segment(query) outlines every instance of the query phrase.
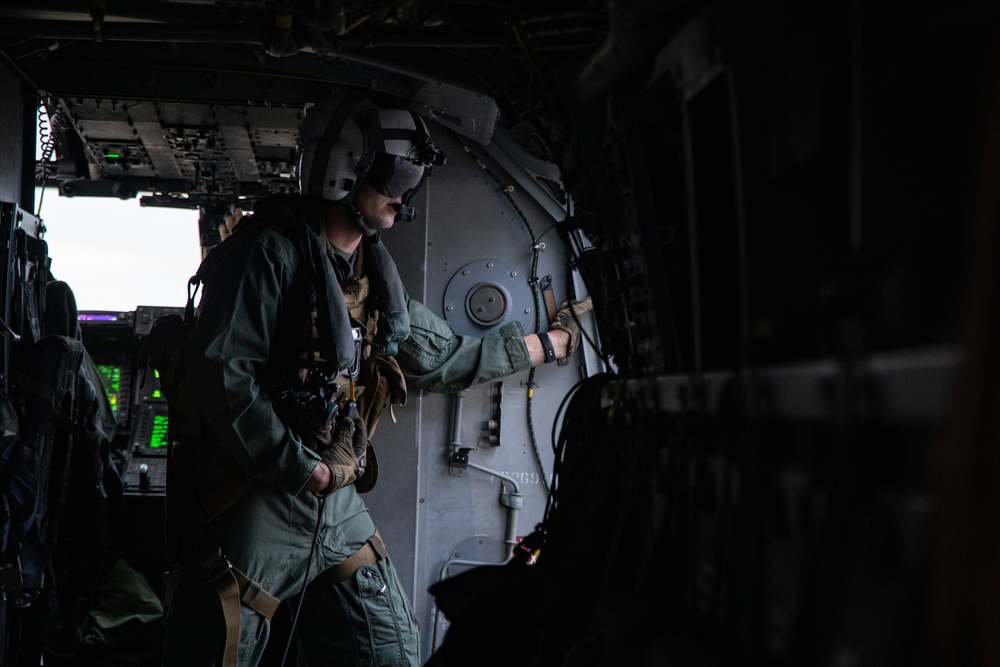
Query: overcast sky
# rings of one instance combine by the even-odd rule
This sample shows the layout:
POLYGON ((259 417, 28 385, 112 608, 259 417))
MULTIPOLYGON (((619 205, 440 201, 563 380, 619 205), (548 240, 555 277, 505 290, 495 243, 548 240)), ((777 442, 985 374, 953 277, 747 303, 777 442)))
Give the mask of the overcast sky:
POLYGON ((52 260, 51 270, 55 279, 67 282, 74 292, 80 310, 130 311, 141 305, 166 306, 183 306, 186 302, 186 283, 198 268, 200 257, 197 211, 174 209, 140 207, 138 198, 125 201, 114 198, 92 197, 61 197, 54 188, 46 188, 40 215, 47 230, 44 237, 52 260))

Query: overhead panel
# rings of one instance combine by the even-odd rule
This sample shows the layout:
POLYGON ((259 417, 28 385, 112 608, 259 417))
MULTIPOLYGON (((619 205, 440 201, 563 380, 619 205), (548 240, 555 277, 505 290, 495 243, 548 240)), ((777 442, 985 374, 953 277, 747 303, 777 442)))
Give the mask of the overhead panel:
POLYGON ((129 111, 134 128, 137 132, 147 153, 152 161, 156 175, 162 178, 173 179, 181 179, 181 172, 159 120, 156 105, 151 102, 138 102, 129 106, 129 111))
POLYGON ((303 115, 300 107, 275 107, 247 105, 225 105, 87 98, 71 98, 62 101, 62 111, 70 120, 68 125, 79 134, 91 163, 99 167, 100 177, 105 180, 142 179, 142 186, 154 190, 176 188, 172 183, 185 183, 188 191, 209 195, 233 195, 242 193, 285 192, 294 189, 296 170, 295 162, 299 123, 303 115))
POLYGON ((62 110, 72 118, 72 126, 80 136, 89 151, 92 163, 96 165, 104 177, 127 176, 132 177, 153 177, 157 175, 153 158, 147 151, 139 134, 132 121, 128 107, 137 103, 126 101, 77 98, 66 100, 62 110))
POLYGON ((247 106, 242 109, 246 117, 251 140, 262 176, 283 181, 293 180, 296 174, 296 149, 298 138, 298 127, 303 117, 302 108, 295 107, 247 106))
POLYGON ((217 107, 215 113, 221 139, 225 145, 226 151, 236 179, 241 182, 256 182, 260 175, 257 165, 253 148, 248 132, 248 123, 244 114, 231 108, 223 107, 217 107))

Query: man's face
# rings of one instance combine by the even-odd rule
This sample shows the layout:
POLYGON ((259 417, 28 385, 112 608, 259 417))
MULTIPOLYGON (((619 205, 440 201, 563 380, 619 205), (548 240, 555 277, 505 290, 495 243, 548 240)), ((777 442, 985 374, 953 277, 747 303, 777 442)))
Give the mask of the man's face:
POLYGON ((380 231, 389 229, 393 226, 397 213, 395 206, 401 203, 402 195, 392 198, 382 195, 366 182, 362 182, 354 199, 354 206, 362 215, 366 224, 373 229, 380 231))

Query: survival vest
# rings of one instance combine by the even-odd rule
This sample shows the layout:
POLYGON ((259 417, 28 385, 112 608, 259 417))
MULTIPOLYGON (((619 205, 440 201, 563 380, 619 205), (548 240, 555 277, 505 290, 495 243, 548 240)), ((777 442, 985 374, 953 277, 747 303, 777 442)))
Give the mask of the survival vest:
MULTIPOLYGON (((204 429, 196 406, 184 391, 181 375, 183 354, 197 321, 195 301, 200 286, 208 283, 221 258, 239 243, 251 242, 264 229, 275 229, 293 241, 311 278, 313 331, 310 348, 302 351, 303 356, 310 355, 336 369, 347 369, 356 364, 353 328, 361 328, 365 348, 355 384, 365 389, 358 396, 358 413, 365 420, 370 438, 386 405, 405 403, 405 380, 393 357, 400 342, 409 335, 409 320, 404 289, 391 256, 378 239, 364 239, 355 260, 354 274, 361 277, 339 284, 316 230, 306 221, 317 217, 310 199, 299 196, 277 196, 257 202, 253 215, 245 217, 230 238, 212 248, 189 283, 185 316, 169 315, 157 319, 141 351, 138 366, 156 369, 170 412, 170 442, 211 437, 204 429)), ((220 451, 212 468, 221 471, 210 489, 195 490, 206 522, 237 500, 252 484, 228 452, 220 451)), ((373 487, 377 471, 374 450, 370 448, 366 473, 355 485, 361 493, 373 487)), ((170 469, 174 464, 168 455, 168 523, 171 513, 170 469)), ((342 375, 337 382, 347 382, 342 375)))

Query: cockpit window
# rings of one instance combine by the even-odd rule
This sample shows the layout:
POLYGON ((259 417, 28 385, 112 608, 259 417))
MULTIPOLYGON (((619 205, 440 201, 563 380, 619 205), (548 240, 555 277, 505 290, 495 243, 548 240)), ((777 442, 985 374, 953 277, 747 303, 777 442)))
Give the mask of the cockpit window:
MULTIPOLYGON (((63 197, 49 187, 45 193, 40 215, 45 225, 53 278, 68 283, 73 290, 80 310, 130 311, 139 305, 182 306, 186 303, 186 282, 196 272, 201 258, 197 210, 141 207, 138 199, 122 200, 106 197, 63 197)), ((37 202, 41 192, 35 192, 37 202)))

